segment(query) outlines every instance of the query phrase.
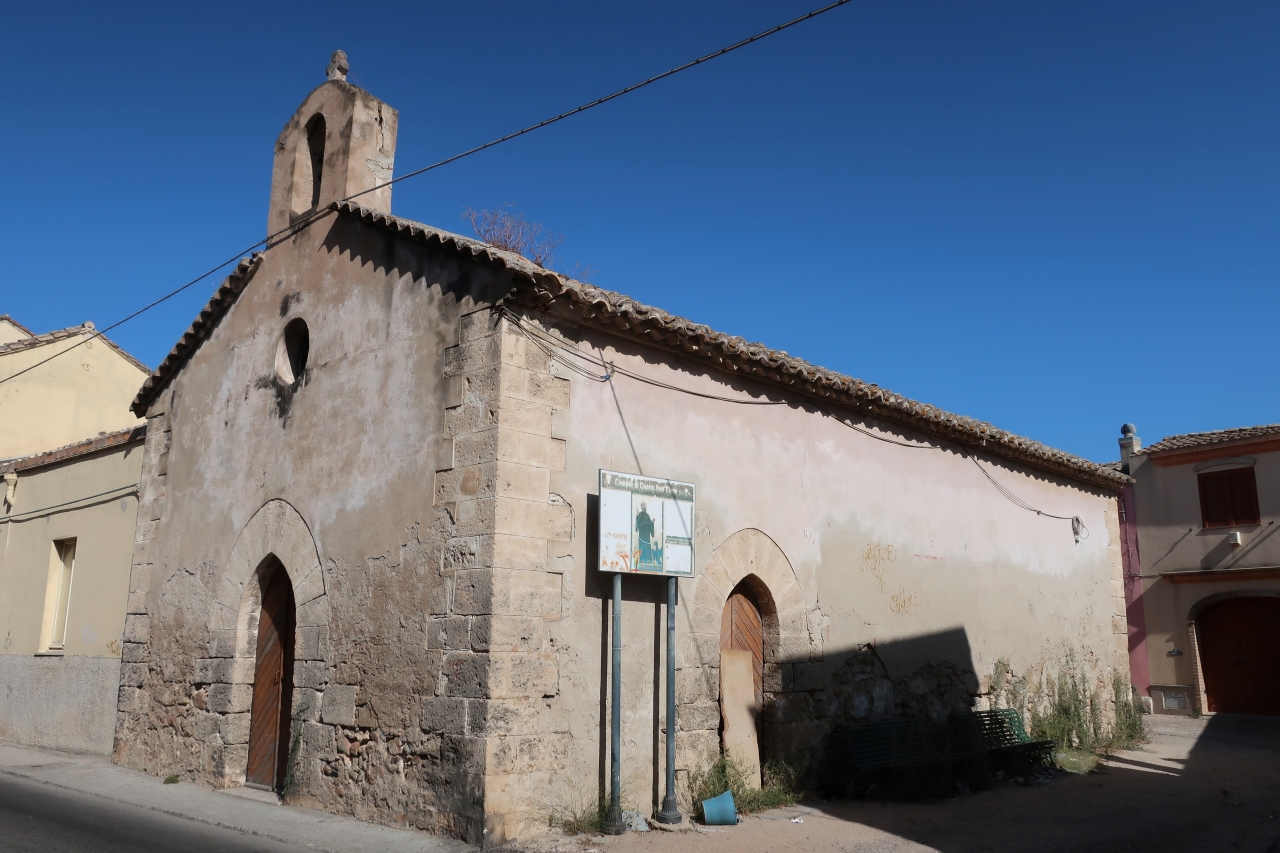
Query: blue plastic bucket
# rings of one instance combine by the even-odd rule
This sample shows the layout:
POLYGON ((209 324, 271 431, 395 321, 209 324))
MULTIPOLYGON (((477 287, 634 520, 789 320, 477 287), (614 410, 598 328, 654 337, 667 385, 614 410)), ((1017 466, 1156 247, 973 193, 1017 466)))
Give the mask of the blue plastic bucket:
POLYGON ((720 795, 703 801, 704 822, 709 825, 736 825, 738 821, 736 812, 736 808, 731 791, 727 791, 720 795))

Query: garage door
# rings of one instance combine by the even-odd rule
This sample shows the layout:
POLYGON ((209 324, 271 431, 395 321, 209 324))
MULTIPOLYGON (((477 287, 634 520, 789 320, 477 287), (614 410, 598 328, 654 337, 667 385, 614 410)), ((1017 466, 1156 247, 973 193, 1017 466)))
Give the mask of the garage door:
POLYGON ((1201 613, 1197 626, 1209 712, 1280 715, 1280 597, 1231 598, 1210 606, 1201 613))

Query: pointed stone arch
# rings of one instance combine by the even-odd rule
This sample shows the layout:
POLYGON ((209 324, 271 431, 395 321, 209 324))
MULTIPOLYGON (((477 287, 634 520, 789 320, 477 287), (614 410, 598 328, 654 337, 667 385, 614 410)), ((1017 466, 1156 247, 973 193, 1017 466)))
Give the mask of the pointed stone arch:
MULTIPOLYGON (((232 736, 220 737, 221 757, 218 768, 227 786, 244 784, 248 758, 249 719, 257 649, 258 620, 261 607, 264 574, 283 569, 291 583, 297 620, 293 645, 295 666, 300 669, 304 662, 327 662, 330 611, 322 567, 312 532, 296 509, 281 499, 265 503, 241 530, 223 571, 211 619, 210 659, 201 662, 207 674, 209 710, 227 718, 219 730, 232 736)), ((299 688, 295 677, 295 700, 299 688)))
MULTIPOLYGON (((797 659, 809 660, 816 651, 812 646, 804 594, 794 570, 782 549, 766 533, 754 528, 745 528, 733 534, 717 547, 695 582, 689 615, 695 648, 711 648, 712 638, 717 649, 724 605, 735 588, 744 582, 751 588, 760 609, 765 637, 766 692, 770 692, 769 673, 779 662, 797 659)), ((694 665, 716 666, 712 659, 689 662, 694 665)))

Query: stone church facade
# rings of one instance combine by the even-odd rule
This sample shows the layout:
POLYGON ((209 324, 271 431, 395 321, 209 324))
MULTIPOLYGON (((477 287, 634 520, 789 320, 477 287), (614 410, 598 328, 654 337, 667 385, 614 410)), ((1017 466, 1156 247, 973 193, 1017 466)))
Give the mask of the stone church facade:
MULTIPOLYGON (((598 469, 650 474, 698 484, 694 579, 681 582, 677 621, 677 771, 705 766, 720 750, 719 666, 725 605, 737 595, 758 613, 762 662, 760 752, 809 768, 834 722, 912 715, 944 716, 982 704, 996 660, 1036 673, 1068 652, 1090 663, 1101 681, 1127 669, 1116 503, 1125 475, 564 277, 483 243, 390 215, 397 112, 346 82, 340 67, 304 101, 277 141, 268 230, 289 229, 235 269, 134 401, 147 429, 114 752, 117 763, 223 786, 261 784, 306 805, 493 845, 538 832, 550 805, 597 794, 607 778, 610 584, 594 567, 598 469), (1047 516, 1014 505, 996 483, 1047 516)), ((629 807, 648 812, 659 806, 666 726, 662 698, 666 587, 657 578, 624 578, 623 773, 629 807)))

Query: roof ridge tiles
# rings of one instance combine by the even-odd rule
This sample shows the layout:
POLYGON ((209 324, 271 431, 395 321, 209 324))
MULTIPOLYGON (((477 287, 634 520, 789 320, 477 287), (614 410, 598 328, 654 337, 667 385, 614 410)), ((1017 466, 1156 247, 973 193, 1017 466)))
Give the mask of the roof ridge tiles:
MULTIPOLYGON (((758 342, 720 332, 620 294, 549 271, 515 253, 498 249, 481 241, 348 202, 334 202, 329 209, 398 234, 406 234, 429 245, 437 244, 505 268, 517 275, 514 303, 570 319, 615 334, 628 335, 686 358, 700 359, 719 369, 742 374, 804 396, 831 400, 850 410, 917 429, 931 435, 969 445, 994 455, 1114 491, 1126 485, 1132 478, 1113 469, 995 427, 986 422, 916 401, 870 383, 824 368, 758 342)), ((140 417, 214 328, 250 280, 262 254, 242 259, 159 367, 141 388, 131 408, 140 417)))
POLYGON ((1178 434, 1166 437, 1138 452, 1146 454, 1198 447, 1226 442, 1280 434, 1280 423, 1275 423, 1246 427, 1178 434))

